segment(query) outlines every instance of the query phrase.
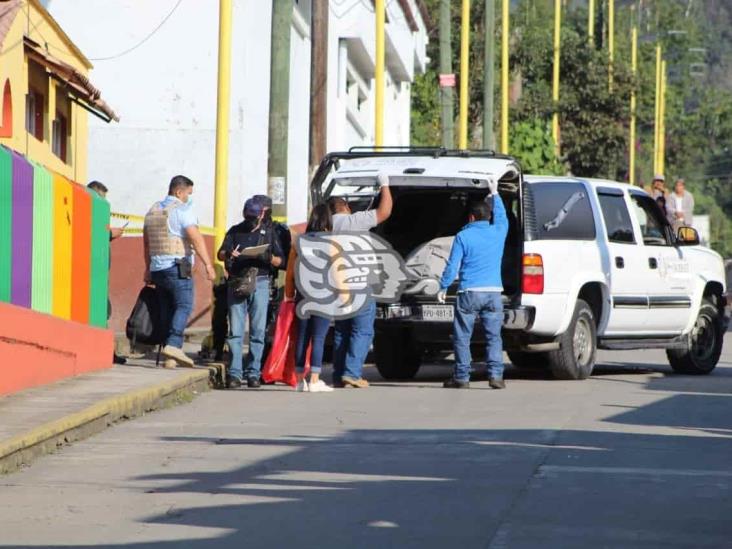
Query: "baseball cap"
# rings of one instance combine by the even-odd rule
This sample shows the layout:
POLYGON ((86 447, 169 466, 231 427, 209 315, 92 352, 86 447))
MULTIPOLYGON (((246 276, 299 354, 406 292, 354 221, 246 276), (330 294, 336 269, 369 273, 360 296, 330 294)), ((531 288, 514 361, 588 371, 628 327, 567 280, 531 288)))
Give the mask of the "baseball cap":
POLYGON ((265 195, 255 195, 245 201, 244 208, 244 217, 259 217, 265 209, 272 209, 272 199, 265 195))
POLYGON ((660 174, 656 174, 653 179, 655 181, 665 181, 665 179, 664 175, 660 174))
POLYGON ((268 196, 266 195, 254 195, 252 198, 262 204, 263 208, 268 209, 272 209, 273 200, 268 196))

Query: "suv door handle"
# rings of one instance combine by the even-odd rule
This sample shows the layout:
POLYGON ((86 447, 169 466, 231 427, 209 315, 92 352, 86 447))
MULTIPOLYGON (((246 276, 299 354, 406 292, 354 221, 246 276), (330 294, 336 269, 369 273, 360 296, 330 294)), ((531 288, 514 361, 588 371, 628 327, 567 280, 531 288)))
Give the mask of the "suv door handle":
POLYGON ((615 257, 615 261, 616 267, 620 269, 624 268, 624 258, 622 257, 615 257))
POLYGON ((656 258, 652 257, 651 256, 648 261, 650 269, 657 269, 658 267, 658 262, 656 258))

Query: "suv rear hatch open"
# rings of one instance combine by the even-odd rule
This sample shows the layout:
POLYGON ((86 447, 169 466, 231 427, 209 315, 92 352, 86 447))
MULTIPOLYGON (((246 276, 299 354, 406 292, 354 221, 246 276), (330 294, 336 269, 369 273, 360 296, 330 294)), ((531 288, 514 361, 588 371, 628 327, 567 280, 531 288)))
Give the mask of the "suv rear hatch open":
MULTIPOLYGON (((321 203, 335 196, 346 198, 354 212, 378 206, 379 192, 376 179, 379 172, 387 172, 394 203, 391 217, 373 231, 386 240, 404 259, 412 279, 398 303, 378 306, 374 348, 377 367, 385 378, 411 378, 416 372, 428 351, 446 351, 451 349, 453 303, 457 290, 457 281, 448 291, 448 305, 437 303, 438 281, 446 264, 455 235, 467 223, 469 203, 489 195, 489 179, 499 181, 499 191, 507 211, 509 226, 502 266, 505 329, 527 329, 532 321, 532 311, 521 306, 521 264, 523 251, 522 224, 522 173, 515 159, 485 151, 447 151, 443 149, 392 149, 380 150, 356 148, 346 153, 331 153, 323 160, 312 182, 311 190, 313 203, 321 203)), ((482 334, 476 333, 475 341, 479 341, 482 334)))
MULTIPOLYGON (((437 282, 443 271, 455 235, 467 222, 469 203, 487 197, 489 179, 494 178, 499 181, 499 190, 509 216, 509 228, 502 268, 504 291, 504 304, 508 308, 519 303, 522 244, 521 231, 521 199, 522 179, 520 169, 514 159, 487 152, 452 152, 439 149, 399 149, 385 152, 358 148, 345 153, 332 153, 323 161, 311 185, 313 203, 320 203, 335 195, 348 200, 353 212, 376 207, 378 203, 377 175, 381 170, 389 175, 394 204, 392 216, 373 231, 385 239, 404 258, 414 282, 408 287, 400 303, 379 307, 379 316, 384 319, 400 319, 416 321, 451 321, 451 307, 436 307, 437 282)), ((447 294, 453 297, 457 287, 456 282, 447 294)), ((513 318, 506 318, 510 325, 513 318)))

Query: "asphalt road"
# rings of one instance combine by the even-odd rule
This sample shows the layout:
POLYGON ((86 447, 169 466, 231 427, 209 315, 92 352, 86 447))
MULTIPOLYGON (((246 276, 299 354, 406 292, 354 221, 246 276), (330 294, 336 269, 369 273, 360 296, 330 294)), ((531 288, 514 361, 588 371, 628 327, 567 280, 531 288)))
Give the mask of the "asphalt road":
POLYGON ((28 469, 0 479, 0 546, 29 546, 300 548, 412 547, 567 548, 732 547, 732 337, 728 334, 723 362, 710 377, 672 376, 661 351, 603 354, 597 374, 585 382, 555 382, 509 370, 507 391, 490 391, 484 376, 468 391, 444 391, 439 385, 447 370, 428 366, 413 383, 376 383, 369 390, 341 390, 331 394, 299 394, 281 388, 204 394, 192 403, 118 425, 97 436, 41 459, 28 469))

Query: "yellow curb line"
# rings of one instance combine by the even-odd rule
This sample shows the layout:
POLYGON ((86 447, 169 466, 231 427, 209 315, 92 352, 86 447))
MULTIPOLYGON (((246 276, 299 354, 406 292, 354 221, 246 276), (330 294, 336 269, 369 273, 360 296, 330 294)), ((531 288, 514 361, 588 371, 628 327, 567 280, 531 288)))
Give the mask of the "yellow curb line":
MULTIPOLYGON (((134 415, 148 410, 150 405, 175 392, 210 378, 210 370, 206 368, 189 372, 175 379, 105 399, 84 409, 40 426, 29 431, 0 442, 0 461, 14 454, 41 444, 62 434, 107 416, 111 417, 110 422, 129 414, 134 415)), ((0 472, 4 468, 0 464, 0 472)))

